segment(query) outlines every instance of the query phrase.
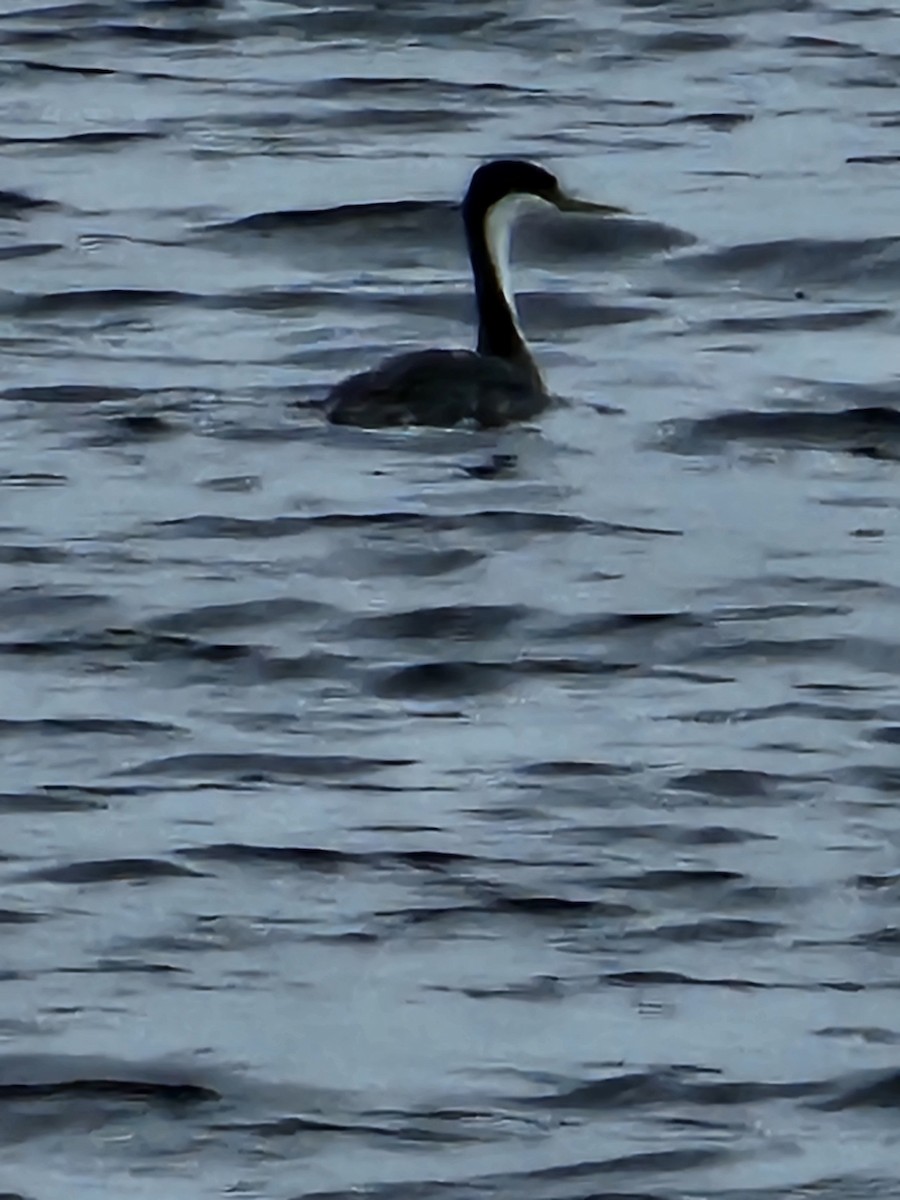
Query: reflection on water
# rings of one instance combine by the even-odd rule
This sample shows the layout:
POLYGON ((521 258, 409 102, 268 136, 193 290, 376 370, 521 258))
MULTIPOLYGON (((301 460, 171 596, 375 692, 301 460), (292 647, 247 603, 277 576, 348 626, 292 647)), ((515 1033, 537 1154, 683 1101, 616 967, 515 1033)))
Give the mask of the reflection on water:
POLYGON ((0 199, 0 490, 0 740, 3 744, 0 1113, 6 1149, 0 1192, 31 1197, 355 1196, 481 1198, 884 1196, 896 1191, 893 1112, 900 1101, 900 1031, 894 1014, 900 739, 895 291, 900 279, 895 205, 897 24, 889 11, 844 0, 540 5, 521 0, 484 3, 30 2, 0 15, 4 178, 0 199), (635 220, 529 219, 515 239, 522 318, 561 405, 529 428, 375 433, 326 427, 319 404, 332 381, 402 347, 471 344, 472 300, 456 204, 475 161, 503 153, 538 159, 576 192, 631 208, 635 220))

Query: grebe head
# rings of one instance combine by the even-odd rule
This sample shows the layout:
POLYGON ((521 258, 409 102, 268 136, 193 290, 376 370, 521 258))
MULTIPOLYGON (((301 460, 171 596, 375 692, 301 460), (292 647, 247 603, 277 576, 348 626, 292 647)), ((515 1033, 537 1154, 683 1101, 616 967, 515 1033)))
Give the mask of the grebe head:
POLYGON ((550 204, 565 212, 580 212, 608 215, 625 212, 617 207, 581 200, 565 193, 554 175, 544 168, 524 160, 503 159, 487 162, 478 167, 472 176, 463 205, 465 220, 479 219, 484 220, 498 205, 511 200, 533 200, 550 204))

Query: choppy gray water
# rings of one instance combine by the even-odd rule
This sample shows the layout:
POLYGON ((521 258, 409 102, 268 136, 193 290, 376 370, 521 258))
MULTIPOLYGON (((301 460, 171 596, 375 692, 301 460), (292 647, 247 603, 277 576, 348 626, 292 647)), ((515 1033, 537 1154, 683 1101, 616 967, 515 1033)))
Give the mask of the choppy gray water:
POLYGON ((0 22, 0 388, 0 736, 3 748, 0 1003, 0 1192, 45 1200, 91 1196, 559 1200, 898 1196, 900 795, 900 430, 897 299, 900 288, 900 17, 865 0, 397 1, 325 5, 257 0, 100 0, 66 4, 4 0, 0 22), (454 204, 478 159, 513 152, 550 164, 573 191, 632 208, 636 221, 532 220, 516 242, 524 321, 563 405, 529 429, 371 434, 325 427, 316 402, 332 380, 401 346, 470 343, 470 285, 454 204))

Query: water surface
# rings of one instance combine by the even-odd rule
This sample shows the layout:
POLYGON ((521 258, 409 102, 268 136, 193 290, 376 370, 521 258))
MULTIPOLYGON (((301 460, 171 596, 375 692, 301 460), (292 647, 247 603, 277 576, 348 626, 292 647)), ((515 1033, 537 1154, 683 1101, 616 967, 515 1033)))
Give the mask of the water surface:
POLYGON ((897 338, 898 19, 889 9, 843 0, 535 4, 527 0, 307 3, 13 2, 0 17, 0 340, 0 743, 3 749, 0 1005, 0 1191, 41 1200, 118 1195, 164 1200, 227 1196, 479 1200, 875 1198, 895 1193, 900 1063, 896 973, 900 764, 897 338), (533 426, 503 431, 370 433, 326 427, 317 403, 332 381, 400 347, 471 343, 471 293, 455 205, 474 164, 497 154, 522 154, 552 166, 571 190, 633 209, 635 220, 529 219, 514 245, 523 320, 561 404, 533 426))

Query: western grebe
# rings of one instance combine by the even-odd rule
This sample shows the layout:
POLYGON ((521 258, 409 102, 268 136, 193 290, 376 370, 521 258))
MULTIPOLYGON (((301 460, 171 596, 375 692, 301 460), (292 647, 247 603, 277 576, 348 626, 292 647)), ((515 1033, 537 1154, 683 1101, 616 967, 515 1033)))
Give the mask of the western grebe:
POLYGON ((550 204, 562 211, 610 215, 625 210, 568 197, 551 172, 524 160, 494 160, 476 168, 461 207, 474 283, 478 315, 477 351, 432 349, 393 356, 375 368, 347 378, 336 385, 325 400, 330 422, 371 428, 408 425, 453 426, 466 421, 482 426, 497 426, 534 417, 550 403, 550 397, 520 327, 513 294, 508 284, 508 251, 513 220, 522 206, 536 201, 550 204))

